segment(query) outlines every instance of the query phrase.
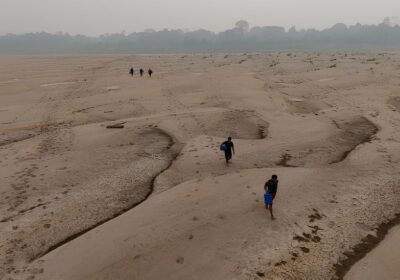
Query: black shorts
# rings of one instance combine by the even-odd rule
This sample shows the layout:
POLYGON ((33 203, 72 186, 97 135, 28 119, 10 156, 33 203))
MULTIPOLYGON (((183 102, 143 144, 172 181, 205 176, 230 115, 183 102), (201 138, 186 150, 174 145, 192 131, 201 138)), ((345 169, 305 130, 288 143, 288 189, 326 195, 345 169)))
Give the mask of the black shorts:
POLYGON ((232 157, 232 153, 230 152, 225 152, 225 158, 227 159, 231 159, 232 157))

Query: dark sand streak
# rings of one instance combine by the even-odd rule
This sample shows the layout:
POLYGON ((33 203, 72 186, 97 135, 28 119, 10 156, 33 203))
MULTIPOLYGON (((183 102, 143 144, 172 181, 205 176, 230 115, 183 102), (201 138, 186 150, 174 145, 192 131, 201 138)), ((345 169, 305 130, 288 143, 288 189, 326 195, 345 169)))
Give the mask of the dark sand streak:
POLYGON ((0 147, 6 146, 12 144, 23 141, 33 138, 37 135, 35 134, 30 134, 28 135, 27 135, 10 139, 5 139, 7 140, 0 141, 0 147))
POLYGON ((333 279, 337 279, 342 280, 350 269, 359 261, 364 258, 367 254, 377 247, 382 240, 384 240, 391 228, 400 224, 400 213, 397 213, 393 219, 387 221, 380 224, 376 231, 377 231, 376 236, 370 234, 363 238, 360 243, 353 247, 351 251, 348 251, 343 253, 346 257, 346 259, 334 265, 335 276, 333 279))

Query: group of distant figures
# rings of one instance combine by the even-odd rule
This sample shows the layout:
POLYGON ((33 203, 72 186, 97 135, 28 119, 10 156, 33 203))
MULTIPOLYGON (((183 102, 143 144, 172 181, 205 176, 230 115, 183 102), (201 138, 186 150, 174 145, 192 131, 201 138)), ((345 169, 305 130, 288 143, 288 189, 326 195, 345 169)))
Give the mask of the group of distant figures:
MULTIPOLYGON (((129 71, 129 73, 132 77, 134 75, 135 71, 133 67, 131 67, 129 71)), ((152 77, 153 71, 152 69, 148 69, 147 74, 148 72, 149 77, 152 77)), ((143 76, 145 71, 141 68, 140 67, 139 73, 141 77, 143 76)))

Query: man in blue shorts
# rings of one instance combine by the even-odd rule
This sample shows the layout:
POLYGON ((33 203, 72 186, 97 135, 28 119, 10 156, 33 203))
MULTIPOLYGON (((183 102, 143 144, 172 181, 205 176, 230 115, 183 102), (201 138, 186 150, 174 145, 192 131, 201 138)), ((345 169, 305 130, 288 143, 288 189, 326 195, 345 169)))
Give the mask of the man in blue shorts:
POLYGON ((264 188, 265 191, 264 198, 265 205, 267 210, 269 209, 271 217, 272 220, 276 219, 275 218, 273 214, 273 210, 272 205, 273 205, 273 201, 276 195, 278 186, 278 179, 277 175, 272 175, 271 179, 270 179, 265 183, 264 188))

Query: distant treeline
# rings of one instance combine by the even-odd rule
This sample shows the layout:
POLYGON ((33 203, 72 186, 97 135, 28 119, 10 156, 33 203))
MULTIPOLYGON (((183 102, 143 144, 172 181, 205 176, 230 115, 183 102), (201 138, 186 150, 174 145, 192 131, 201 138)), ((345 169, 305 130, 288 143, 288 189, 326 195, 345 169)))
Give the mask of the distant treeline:
POLYGON ((43 32, 18 35, 11 34, 0 36, 0 54, 44 54, 115 53, 169 53, 236 52, 300 51, 393 51, 400 50, 400 26, 392 24, 387 20, 377 25, 364 25, 358 24, 351 26, 339 23, 330 28, 319 31, 314 29, 302 30, 297 30, 293 27, 288 30, 276 26, 254 27, 250 28, 246 21, 239 21, 234 28, 218 33, 201 29, 196 31, 185 32, 181 30, 169 30, 165 29, 161 31, 148 30, 127 35, 123 33, 102 35, 98 37, 92 37, 81 35, 72 36, 64 33, 52 34, 43 32))

